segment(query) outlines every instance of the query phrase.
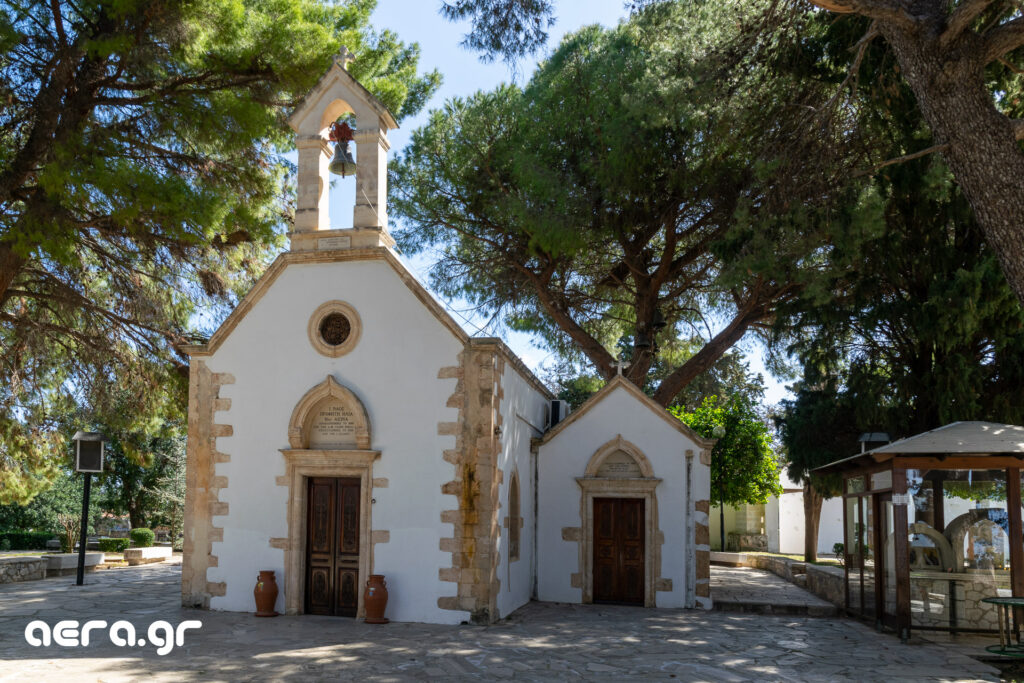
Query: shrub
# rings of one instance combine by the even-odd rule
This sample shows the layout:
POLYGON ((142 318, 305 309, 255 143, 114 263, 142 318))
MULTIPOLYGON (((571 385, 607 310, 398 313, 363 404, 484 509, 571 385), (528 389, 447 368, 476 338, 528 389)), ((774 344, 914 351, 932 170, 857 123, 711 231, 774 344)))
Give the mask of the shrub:
POLYGON ((120 553, 129 547, 130 543, 130 539, 120 538, 101 538, 97 540, 99 550, 103 552, 120 553))
POLYGON ((0 551, 7 551, 11 550, 11 543, 8 538, 4 537, 5 538, 0 538, 0 551))
POLYGON ((140 548, 153 546, 155 538, 155 534, 151 529, 145 528, 139 528, 130 530, 131 540, 134 546, 140 548))
POLYGON ((46 543, 55 537, 55 534, 48 532, 37 532, 15 531, 0 531, 0 542, 6 541, 10 544, 9 548, 17 550, 46 550, 46 543))
POLYGON ((845 547, 843 543, 835 543, 833 547, 833 552, 836 556, 838 562, 842 565, 844 564, 845 556, 845 547))

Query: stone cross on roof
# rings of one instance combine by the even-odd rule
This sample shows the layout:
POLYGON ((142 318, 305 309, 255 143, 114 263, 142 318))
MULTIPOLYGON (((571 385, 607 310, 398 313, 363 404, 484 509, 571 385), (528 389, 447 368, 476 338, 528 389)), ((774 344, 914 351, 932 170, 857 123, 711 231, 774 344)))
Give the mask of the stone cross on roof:
POLYGON ((342 45, 339 50, 338 54, 334 57, 334 61, 340 65, 343 69, 347 70, 348 64, 356 59, 354 55, 345 45, 342 45))
POLYGON ((610 365, 616 368, 618 376, 622 376, 624 368, 628 368, 631 364, 628 362, 618 359, 610 365))

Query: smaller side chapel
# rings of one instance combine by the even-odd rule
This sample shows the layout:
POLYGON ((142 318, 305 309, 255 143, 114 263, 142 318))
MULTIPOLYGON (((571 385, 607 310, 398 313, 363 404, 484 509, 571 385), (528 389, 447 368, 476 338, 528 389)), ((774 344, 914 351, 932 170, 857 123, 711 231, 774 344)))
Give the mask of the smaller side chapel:
POLYGON ((470 337, 408 271, 393 250, 386 213, 388 131, 398 126, 389 111, 348 73, 345 50, 290 117, 298 148, 297 206, 291 243, 205 345, 190 346, 189 426, 182 601, 186 606, 241 612, 254 611, 253 590, 258 571, 274 570, 279 588, 277 612, 363 617, 363 588, 371 574, 385 574, 390 595, 386 616, 393 620, 442 623, 492 622, 532 600, 710 608, 708 514, 710 442, 699 437, 620 376, 564 420, 547 389, 500 339, 470 337), (356 191, 352 228, 332 229, 328 219, 329 171, 341 168, 356 191), (330 139, 355 142, 355 158, 331 148, 330 139), (341 136, 331 135, 341 117, 356 124, 341 136))

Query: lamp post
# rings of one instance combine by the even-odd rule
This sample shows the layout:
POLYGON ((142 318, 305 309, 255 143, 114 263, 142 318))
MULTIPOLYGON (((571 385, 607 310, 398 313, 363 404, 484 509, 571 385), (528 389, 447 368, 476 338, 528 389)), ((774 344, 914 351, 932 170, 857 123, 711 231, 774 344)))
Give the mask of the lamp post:
POLYGON ((88 432, 78 431, 73 438, 76 447, 75 470, 84 474, 84 483, 82 513, 79 538, 79 555, 76 585, 83 586, 87 535, 88 527, 88 515, 91 487, 91 480, 93 472, 98 473, 103 471, 104 448, 106 440, 100 432, 88 432))

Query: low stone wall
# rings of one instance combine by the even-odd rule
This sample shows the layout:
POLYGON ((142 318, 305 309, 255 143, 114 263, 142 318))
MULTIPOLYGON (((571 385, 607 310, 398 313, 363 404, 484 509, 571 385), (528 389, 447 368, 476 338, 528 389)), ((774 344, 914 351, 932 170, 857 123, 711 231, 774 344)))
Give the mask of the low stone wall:
POLYGON ((767 555, 748 555, 748 566, 770 571, 791 582, 797 583, 802 585, 803 579, 799 578, 805 574, 806 563, 787 558, 767 555))
POLYGON ((0 584, 25 581, 39 580, 46 577, 46 560, 41 557, 9 557, 0 559, 0 584))
POLYGON ((967 573, 912 572, 910 584, 912 626, 929 627, 999 630, 997 606, 981 601, 985 598, 1011 594, 1009 572, 971 574, 967 573))
POLYGON ((845 573, 843 569, 836 567, 828 567, 817 565, 806 565, 806 588, 813 593, 841 608, 845 608, 845 573))
POLYGON ((843 568, 814 565, 780 556, 722 552, 711 552, 711 563, 733 566, 744 566, 769 571, 803 588, 841 608, 845 608, 845 574, 843 568))
POLYGON ((768 543, 767 536, 763 534, 736 532, 729 532, 727 536, 727 545, 729 549, 740 551, 768 551, 768 543))

